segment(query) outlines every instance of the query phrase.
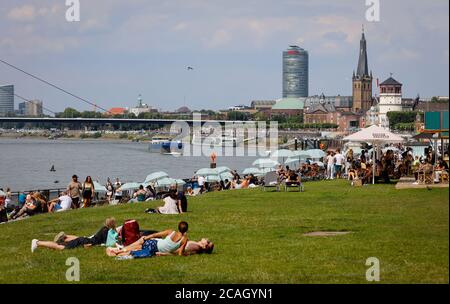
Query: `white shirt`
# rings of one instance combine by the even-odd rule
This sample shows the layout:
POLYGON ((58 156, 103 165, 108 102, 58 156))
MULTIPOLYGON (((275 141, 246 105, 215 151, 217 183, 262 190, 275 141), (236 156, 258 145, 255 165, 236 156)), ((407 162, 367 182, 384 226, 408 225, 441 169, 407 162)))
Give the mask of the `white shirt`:
POLYGON ((198 184, 199 186, 203 186, 205 182, 205 178, 203 176, 199 176, 198 179, 198 184))
POLYGON ((170 197, 163 198, 165 203, 164 206, 159 208, 160 213, 165 214, 179 214, 178 208, 177 205, 177 200, 175 200, 170 197))
POLYGON ((61 211, 63 211, 71 209, 72 201, 71 197, 67 195, 62 195, 64 196, 59 197, 60 205, 62 207, 61 211))
POLYGON ((335 155, 336 163, 336 165, 340 165, 342 166, 344 164, 345 160, 344 156, 341 154, 339 153, 335 155))

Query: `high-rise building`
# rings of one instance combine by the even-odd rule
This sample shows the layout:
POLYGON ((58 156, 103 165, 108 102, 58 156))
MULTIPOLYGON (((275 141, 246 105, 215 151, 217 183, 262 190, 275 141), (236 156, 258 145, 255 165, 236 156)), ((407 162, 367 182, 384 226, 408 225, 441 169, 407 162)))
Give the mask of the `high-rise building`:
POLYGON ((352 84, 353 82, 353 106, 352 108, 353 112, 360 113, 360 112, 364 113, 369 110, 372 104, 372 72, 369 73, 368 64, 367 47, 367 43, 365 38, 364 29, 362 35, 360 42, 360 47, 358 65, 356 73, 353 72, 352 84))
POLYGON ((309 83, 309 56, 307 51, 297 46, 290 46, 287 50, 283 52, 283 92, 282 94, 283 98, 293 98, 308 97, 309 83))
POLYGON ((3 85, 5 86, 0 86, 0 115, 5 115, 7 114, 14 113, 14 86, 12 85, 3 85))
POLYGON ((29 102, 27 102, 19 103, 19 113, 20 115, 31 116, 42 116, 43 114, 43 102, 39 100, 33 100, 29 102))

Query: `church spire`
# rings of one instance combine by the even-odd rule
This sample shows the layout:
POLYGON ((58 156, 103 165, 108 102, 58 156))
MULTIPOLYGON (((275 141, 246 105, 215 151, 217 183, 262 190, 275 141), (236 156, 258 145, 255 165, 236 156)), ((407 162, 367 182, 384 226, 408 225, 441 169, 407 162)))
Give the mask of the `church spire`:
POLYGON ((367 47, 364 30, 364 26, 362 29, 362 36, 360 42, 360 50, 357 71, 356 75, 361 78, 366 77, 364 76, 369 76, 368 62, 367 57, 367 47))

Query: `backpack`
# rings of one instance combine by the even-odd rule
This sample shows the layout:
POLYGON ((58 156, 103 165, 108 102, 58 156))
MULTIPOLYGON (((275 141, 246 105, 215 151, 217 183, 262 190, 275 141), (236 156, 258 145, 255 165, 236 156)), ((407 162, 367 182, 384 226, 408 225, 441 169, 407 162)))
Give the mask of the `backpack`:
POLYGON ((138 222, 135 220, 128 220, 124 222, 124 223, 120 233, 121 238, 123 246, 127 246, 137 241, 140 237, 140 231, 138 222))

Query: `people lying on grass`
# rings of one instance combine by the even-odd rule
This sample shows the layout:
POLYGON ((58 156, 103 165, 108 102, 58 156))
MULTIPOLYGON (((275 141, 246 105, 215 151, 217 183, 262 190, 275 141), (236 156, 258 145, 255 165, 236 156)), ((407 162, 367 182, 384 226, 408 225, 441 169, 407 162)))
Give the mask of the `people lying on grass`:
POLYGON ((108 218, 105 222, 104 226, 94 235, 90 237, 81 237, 73 235, 67 235, 63 232, 58 233, 55 237, 53 241, 41 241, 37 239, 33 239, 31 243, 31 251, 33 252, 39 247, 57 250, 75 249, 81 247, 87 248, 93 246, 104 244, 107 242, 108 235, 109 229, 116 229, 116 222, 114 218, 108 218))
POLYGON ((144 189, 143 185, 140 185, 139 188, 140 189, 133 194, 133 198, 129 201, 129 203, 144 202, 146 197, 146 191, 144 189))
POLYGON ((121 257, 125 259, 132 258, 146 258, 154 256, 158 253, 163 254, 167 254, 174 253, 181 256, 184 252, 188 239, 187 233, 188 229, 188 223, 183 221, 178 224, 178 231, 172 230, 171 229, 149 235, 142 237, 134 243, 124 248, 107 248, 105 253, 109 256, 121 257))
POLYGON ((164 205, 156 208, 154 209, 150 208, 145 211, 147 213, 169 214, 179 214, 178 205, 178 200, 177 191, 173 189, 171 189, 168 194, 163 200, 164 201, 164 205))
POLYGON ((14 213, 10 214, 10 219, 14 219, 13 220, 25 217, 26 216, 32 216, 34 215, 42 212, 42 207, 40 201, 39 201, 32 196, 32 194, 28 194, 26 198, 25 205, 16 213, 14 213))
POLYGON ((48 202, 48 210, 50 213, 55 212, 62 212, 71 209, 72 205, 72 200, 70 196, 68 195, 67 191, 63 191, 59 197, 55 199, 48 202))
MULTIPOLYGON (((198 254, 211 254, 214 248, 214 243, 209 240, 209 239, 204 238, 199 241, 193 241, 189 240, 186 245, 183 255, 186 256, 198 254)), ((165 256, 174 255, 177 253, 165 253, 157 252, 156 255, 159 256, 165 256)))
POLYGON ((237 182, 232 182, 232 184, 231 188, 234 189, 245 189, 249 188, 250 181, 248 177, 247 177, 245 178, 244 178, 240 184, 235 183, 237 182))

